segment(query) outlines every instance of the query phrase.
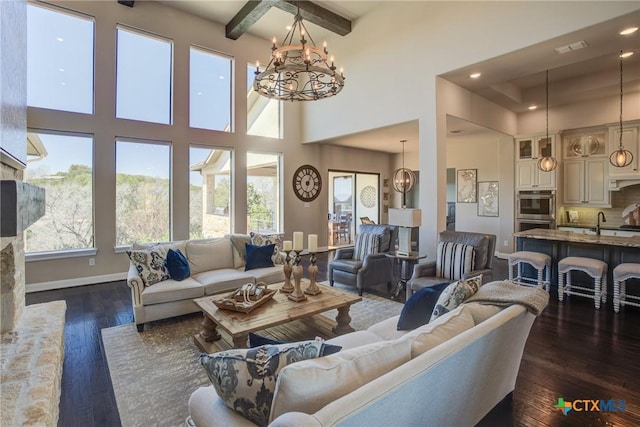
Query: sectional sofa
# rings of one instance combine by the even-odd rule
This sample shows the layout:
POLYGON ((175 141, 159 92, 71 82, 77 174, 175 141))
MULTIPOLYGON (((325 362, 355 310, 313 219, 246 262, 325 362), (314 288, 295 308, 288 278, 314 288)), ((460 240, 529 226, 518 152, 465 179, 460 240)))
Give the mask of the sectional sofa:
MULTIPOLYGON (((340 352, 320 358, 300 361, 284 367, 280 372, 275 387, 269 422, 269 426, 409 426, 413 425, 436 426, 471 426, 476 424, 497 404, 510 394, 514 389, 524 347, 535 317, 525 306, 518 304, 502 306, 468 302, 428 324, 408 332, 396 330, 397 316, 382 321, 363 331, 358 331, 331 339, 326 342, 344 347, 340 352)), ((198 388, 190 397, 188 425, 194 426, 254 426, 251 422, 225 405, 212 386, 198 388)), ((548 296, 542 290, 541 307, 547 306, 548 296)))
MULTIPOLYGON (((284 281, 283 265, 245 270, 246 260, 245 243, 251 243, 250 235, 234 234, 221 238, 204 240, 175 241, 158 245, 165 250, 178 249, 185 255, 188 262, 191 276, 181 281, 172 279, 164 280, 147 287, 135 266, 131 261, 126 282, 131 289, 134 318, 138 331, 142 332, 146 322, 192 313, 201 310, 193 303, 193 299, 236 289, 247 283, 263 282, 270 284, 284 281)), ((146 249, 146 246, 134 246, 134 250, 146 249)))

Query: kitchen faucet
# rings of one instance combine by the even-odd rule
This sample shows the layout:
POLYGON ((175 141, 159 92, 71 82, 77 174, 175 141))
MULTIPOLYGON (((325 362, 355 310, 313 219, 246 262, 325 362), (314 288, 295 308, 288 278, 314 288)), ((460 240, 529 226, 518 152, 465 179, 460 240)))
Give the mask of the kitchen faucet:
POLYGON ((606 219, 604 213, 601 211, 599 211, 597 215, 597 220, 596 231, 596 235, 600 235, 600 218, 602 215, 602 222, 606 222, 606 219))

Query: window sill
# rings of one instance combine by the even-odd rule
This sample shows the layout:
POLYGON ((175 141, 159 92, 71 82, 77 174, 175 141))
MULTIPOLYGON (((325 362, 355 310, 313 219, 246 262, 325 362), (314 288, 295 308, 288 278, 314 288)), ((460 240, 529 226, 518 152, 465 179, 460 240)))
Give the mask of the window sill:
POLYGON ((43 252, 29 253, 25 254, 25 262, 30 262, 51 260, 60 259, 83 257, 94 256, 97 254, 97 249, 93 248, 82 249, 61 251, 43 252))

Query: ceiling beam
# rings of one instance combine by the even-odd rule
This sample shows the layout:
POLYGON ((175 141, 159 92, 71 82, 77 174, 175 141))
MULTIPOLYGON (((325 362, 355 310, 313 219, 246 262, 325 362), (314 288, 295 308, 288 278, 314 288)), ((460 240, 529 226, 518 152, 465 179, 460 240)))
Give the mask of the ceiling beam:
POLYGON ((316 4, 309 1, 281 0, 274 5, 278 8, 295 15, 299 12, 303 19, 313 23, 319 26, 342 36, 349 34, 351 31, 351 21, 324 8, 316 4))
POLYGON ((237 14, 226 24, 226 37, 231 39, 236 40, 243 34, 248 31, 251 26, 255 23, 275 5, 279 0, 252 0, 247 2, 237 14))

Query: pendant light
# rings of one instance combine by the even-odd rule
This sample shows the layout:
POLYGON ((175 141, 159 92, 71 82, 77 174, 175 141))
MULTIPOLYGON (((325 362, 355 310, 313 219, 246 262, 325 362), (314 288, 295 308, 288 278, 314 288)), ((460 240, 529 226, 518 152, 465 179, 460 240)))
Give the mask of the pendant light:
MULTIPOLYGON (((552 156, 544 156, 539 159, 537 163, 539 170, 546 172, 550 172, 554 170, 557 166, 557 160, 552 156)), ((548 120, 549 112, 549 78, 548 80, 549 71, 546 70, 545 90, 546 96, 546 139, 547 143, 550 143, 549 134, 549 118, 548 120)))
POLYGON ((620 53, 620 107, 619 130, 619 145, 618 149, 611 153, 609 159, 611 164, 615 167, 624 167, 629 165, 633 160, 633 155, 630 151, 625 149, 622 142, 623 134, 623 63, 622 50, 620 53))

